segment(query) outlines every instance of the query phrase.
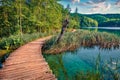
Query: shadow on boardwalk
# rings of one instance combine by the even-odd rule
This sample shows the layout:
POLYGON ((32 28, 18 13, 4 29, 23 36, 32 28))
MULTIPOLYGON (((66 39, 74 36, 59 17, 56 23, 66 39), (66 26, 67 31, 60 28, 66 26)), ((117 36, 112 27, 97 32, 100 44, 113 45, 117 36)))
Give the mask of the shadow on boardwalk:
POLYGON ((11 54, 6 60, 4 64, 3 63, 4 67, 0 70, 0 80, 56 80, 55 76, 52 73, 47 63, 43 57, 41 51, 42 44, 43 44, 45 40, 50 38, 50 36, 48 37, 42 38, 29 43, 19 48, 12 53, 11 54))

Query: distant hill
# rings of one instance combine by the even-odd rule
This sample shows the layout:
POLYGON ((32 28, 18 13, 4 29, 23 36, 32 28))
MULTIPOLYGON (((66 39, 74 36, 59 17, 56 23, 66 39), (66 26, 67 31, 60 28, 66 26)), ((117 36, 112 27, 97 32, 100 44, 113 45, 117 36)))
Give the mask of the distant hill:
POLYGON ((91 14, 87 15, 85 14, 82 16, 86 16, 91 18, 97 21, 98 22, 98 26, 103 27, 120 27, 120 14, 91 14))
POLYGON ((90 17, 97 16, 103 16, 107 18, 119 18, 120 20, 120 14, 80 14, 82 15, 90 17))
POLYGON ((97 27, 98 25, 98 24, 97 20, 94 19, 90 17, 82 15, 83 14, 77 14, 79 13, 75 14, 77 13, 73 13, 69 15, 71 15, 71 17, 77 18, 79 21, 79 28, 84 27, 97 27))
MULTIPOLYGON (((99 27, 120 27, 120 14, 78 14, 77 12, 77 16, 79 17, 80 23, 80 27, 92 27, 97 26, 97 23, 99 27)), ((76 13, 72 13, 71 16, 75 16, 76 14, 76 13)))

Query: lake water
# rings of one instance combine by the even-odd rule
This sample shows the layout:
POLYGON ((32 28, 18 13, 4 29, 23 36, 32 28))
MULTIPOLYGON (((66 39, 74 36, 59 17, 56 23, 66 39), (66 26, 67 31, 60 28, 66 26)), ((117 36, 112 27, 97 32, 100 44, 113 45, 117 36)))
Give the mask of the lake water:
MULTIPOLYGON (((110 49, 112 50, 104 49, 99 49, 99 47, 95 46, 97 47, 91 48, 80 48, 77 50, 73 52, 66 52, 61 54, 53 55, 44 55, 46 59, 49 64, 49 65, 58 79, 59 80, 66 80, 66 79, 70 80, 74 80, 74 76, 75 77, 77 73, 82 71, 83 72, 90 71, 91 69, 91 71, 95 70, 96 66, 96 62, 98 58, 99 54, 100 56, 100 64, 101 66, 99 67, 105 66, 106 63, 110 69, 111 67, 111 70, 115 68, 116 67, 115 64, 117 63, 119 67, 120 65, 120 49, 110 49)), ((109 78, 111 77, 106 77, 109 78)), ((119 69, 118 71, 120 71, 119 69)))
POLYGON ((90 30, 94 30, 92 31, 96 30, 100 32, 107 32, 115 34, 119 36, 120 36, 120 27, 84 27, 80 29, 90 30))
POLYGON ((98 28, 98 29, 111 30, 120 30, 120 27, 84 27, 82 28, 89 29, 87 28, 91 29, 95 29, 98 28))
MULTIPOLYGON (((84 48, 82 47, 76 50, 77 51, 69 52, 65 52, 61 54, 53 55, 44 55, 45 58, 53 72, 56 76, 58 79, 59 80, 76 80, 76 75, 80 72, 84 72, 84 73, 88 71, 97 71, 97 70, 103 74, 105 75, 104 79, 109 80, 114 80, 113 77, 114 69, 116 74, 117 72, 120 76, 120 68, 117 69, 117 67, 120 67, 120 48, 116 49, 100 49, 99 46, 96 46, 92 48, 84 48), (100 68, 96 69, 98 60, 99 62, 99 67, 100 68), (112 72, 113 70, 113 74, 112 72), (106 68, 108 69, 105 69, 106 68)), ((108 28, 102 27, 97 30, 99 31, 108 32, 118 35, 120 35, 120 28, 115 28, 117 29, 111 28, 106 27, 108 28)), ((91 30, 95 30, 95 28, 87 28, 85 29, 91 30)))

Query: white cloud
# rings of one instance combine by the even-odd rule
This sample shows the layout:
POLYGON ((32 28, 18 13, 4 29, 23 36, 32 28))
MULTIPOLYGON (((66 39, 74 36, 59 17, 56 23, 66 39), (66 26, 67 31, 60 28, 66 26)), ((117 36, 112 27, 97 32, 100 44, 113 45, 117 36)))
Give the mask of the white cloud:
POLYGON ((120 0, 116 0, 118 1, 115 3, 115 6, 120 8, 120 0))
POLYGON ((96 13, 100 11, 100 8, 96 6, 92 8, 91 7, 90 12, 92 12, 96 13))
POLYGON ((76 10, 74 8, 76 5, 79 9, 79 12, 88 13, 86 12, 91 13, 107 13, 111 12, 112 14, 112 11, 120 13, 119 11, 120 9, 120 0, 82 0, 84 1, 78 0, 63 0, 61 1, 66 1, 72 3, 71 5, 73 9, 72 11, 76 10))
POLYGON ((106 0, 102 1, 97 0, 99 1, 95 0, 91 0, 83 3, 78 4, 84 6, 100 6, 101 4, 101 6, 106 2, 104 1, 106 0))
MULTIPOLYGON (((89 6, 93 7, 88 10, 91 12, 96 13, 101 12, 105 12, 107 11, 111 8, 111 4, 103 1, 106 1, 104 0, 98 0, 96 4, 96 2, 92 2, 92 1, 87 2, 88 5, 89 3, 89 6)), ((93 0, 95 1, 97 0, 93 0)))
POLYGON ((90 0, 91 2, 98 3, 105 2, 107 0, 90 0))
POLYGON ((78 2, 79 4, 80 0, 71 0, 74 2, 78 2))
POLYGON ((110 3, 106 5, 104 9, 104 11, 106 11, 110 9, 111 8, 111 4, 110 3))
POLYGON ((60 1, 72 2, 76 3, 77 1, 79 4, 80 0, 62 0, 60 1))
POLYGON ((86 4, 94 4, 94 2, 93 1, 90 1, 86 2, 86 4))

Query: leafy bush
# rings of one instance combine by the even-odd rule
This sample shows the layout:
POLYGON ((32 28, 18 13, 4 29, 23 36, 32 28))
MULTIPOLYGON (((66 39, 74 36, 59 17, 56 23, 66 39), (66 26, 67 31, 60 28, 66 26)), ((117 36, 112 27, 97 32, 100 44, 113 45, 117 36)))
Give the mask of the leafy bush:
POLYGON ((0 42, 0 48, 3 49, 4 49, 8 50, 12 48, 13 49, 14 49, 20 46, 21 44, 22 46, 22 42, 19 36, 11 36, 7 38, 3 38, 0 42))
MULTIPOLYGON (((48 33, 33 33, 31 34, 23 34, 22 36, 18 35, 14 35, 13 37, 13 35, 7 38, 2 38, 0 41, 0 49, 11 50, 13 50, 19 47, 24 44, 39 38, 42 37, 49 35, 48 33)), ((52 34, 51 32, 50 34, 52 34)))

